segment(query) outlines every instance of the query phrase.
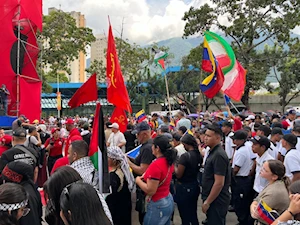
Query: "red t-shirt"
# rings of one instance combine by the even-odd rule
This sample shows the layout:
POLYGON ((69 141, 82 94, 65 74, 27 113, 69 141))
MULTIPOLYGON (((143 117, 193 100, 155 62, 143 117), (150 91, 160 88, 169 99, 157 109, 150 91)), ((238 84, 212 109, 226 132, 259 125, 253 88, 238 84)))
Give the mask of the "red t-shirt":
POLYGON ((64 158, 60 158, 57 160, 56 161, 52 169, 51 174, 51 175, 59 168, 70 164, 69 163, 68 157, 62 157, 64 158))
POLYGON ((144 175, 144 180, 147 181, 148 179, 159 180, 159 184, 166 178, 165 182, 160 186, 159 186, 156 192, 152 197, 151 199, 155 202, 163 198, 167 197, 170 192, 169 187, 170 189, 170 184, 174 170, 174 166, 173 164, 170 168, 169 174, 168 174, 168 170, 169 166, 165 157, 163 157, 155 160, 150 164, 144 175), (166 179, 167 173, 168 177, 166 179))
POLYGON ((63 146, 64 142, 64 139, 62 138, 55 139, 53 138, 48 138, 45 143, 45 149, 50 143, 50 141, 54 142, 54 143, 50 149, 49 157, 50 156, 54 156, 52 157, 62 155, 63 146))
POLYGON ((234 121, 233 130, 236 131, 241 130, 243 125, 242 124, 242 123, 239 119, 235 118, 234 117, 234 121))
POLYGON ((2 156, 3 152, 9 149, 9 147, 5 146, 0 146, 0 158, 2 156))
POLYGON ((77 140, 82 140, 82 138, 80 134, 80 133, 77 128, 73 128, 70 132, 68 137, 65 143, 65 145, 64 152, 66 157, 68 154, 68 150, 70 145, 72 141, 77 140))

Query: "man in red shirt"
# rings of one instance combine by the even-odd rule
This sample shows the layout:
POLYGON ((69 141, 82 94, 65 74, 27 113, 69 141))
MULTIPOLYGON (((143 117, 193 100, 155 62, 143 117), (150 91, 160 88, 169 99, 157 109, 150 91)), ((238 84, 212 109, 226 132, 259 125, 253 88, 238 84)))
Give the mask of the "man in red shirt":
POLYGON ((60 138, 60 132, 59 134, 60 129, 58 128, 53 128, 51 131, 52 137, 48 138, 45 143, 45 148, 49 153, 48 161, 47 166, 48 164, 48 170, 50 174, 54 164, 59 158, 63 157, 62 155, 63 145, 65 140, 62 138, 60 138))
POLYGON ((68 154, 68 150, 71 143, 74 138, 77 139, 79 138, 75 137, 76 136, 80 136, 82 141, 81 133, 80 135, 80 133, 76 127, 75 128, 74 122, 72 118, 68 118, 65 123, 67 131, 69 132, 69 136, 68 136, 66 141, 65 143, 64 152, 64 156, 67 156, 68 154))
POLYGON ((3 152, 11 148, 12 146, 11 147, 12 140, 12 136, 7 135, 3 135, 0 139, 0 157, 1 157, 3 152))
POLYGON ((243 128, 243 124, 242 122, 245 118, 245 116, 241 114, 237 114, 236 116, 233 116, 228 105, 227 106, 228 116, 229 118, 234 120, 233 129, 234 132, 242 129, 243 128))

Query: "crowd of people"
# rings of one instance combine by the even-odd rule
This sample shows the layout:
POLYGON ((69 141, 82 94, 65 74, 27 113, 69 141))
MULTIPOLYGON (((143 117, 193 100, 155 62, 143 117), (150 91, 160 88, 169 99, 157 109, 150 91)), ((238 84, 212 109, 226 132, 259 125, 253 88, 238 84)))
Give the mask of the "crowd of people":
POLYGON ((52 116, 46 119, 30 121, 23 114, 12 123, 12 135, 5 134, 4 130, 0 128, 0 170, 1 174, 0 197, 0 224, 40 225, 44 219, 49 225, 73 224, 112 225, 132 225, 132 216, 133 200, 140 224, 151 225, 156 224, 167 225, 171 224, 194 225, 202 224, 213 225, 221 225, 226 224, 227 211, 235 212, 239 225, 270 224, 300 224, 300 168, 300 116, 293 108, 283 115, 277 113, 267 114, 239 113, 234 116, 228 107, 226 112, 203 113, 190 118, 180 111, 174 117, 169 114, 162 116, 155 113, 142 121, 131 119, 124 133, 119 130, 119 124, 109 122, 109 117, 105 118, 105 137, 106 142, 110 183, 110 193, 100 193, 99 184, 103 182, 89 156, 89 148, 93 131, 93 114, 89 117, 68 117, 59 119, 52 116), (131 158, 127 153, 136 148, 140 150, 135 158, 131 158), (181 221, 174 221, 174 208, 177 207, 181 221), (205 221, 199 221, 198 216, 200 211, 206 215, 205 221), (199 196, 202 200, 201 209, 198 208, 199 196))

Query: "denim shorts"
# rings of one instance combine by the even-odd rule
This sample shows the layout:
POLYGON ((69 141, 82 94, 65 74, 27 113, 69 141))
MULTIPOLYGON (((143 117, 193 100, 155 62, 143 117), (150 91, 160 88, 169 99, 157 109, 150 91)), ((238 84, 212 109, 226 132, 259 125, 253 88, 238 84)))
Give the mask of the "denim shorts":
POLYGON ((172 214, 174 210, 174 203, 173 198, 171 194, 168 195, 168 196, 159 200, 155 202, 151 200, 147 206, 147 210, 146 214, 144 218, 144 225, 170 225, 171 219, 172 214))

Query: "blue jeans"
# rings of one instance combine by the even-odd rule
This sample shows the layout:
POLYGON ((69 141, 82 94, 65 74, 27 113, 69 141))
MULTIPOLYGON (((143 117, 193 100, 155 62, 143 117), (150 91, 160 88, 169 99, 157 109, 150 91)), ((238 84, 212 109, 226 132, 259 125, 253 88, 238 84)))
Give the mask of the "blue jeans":
POLYGON ((171 221, 171 217, 174 210, 174 203, 173 198, 171 194, 168 195, 168 196, 159 200, 155 202, 151 200, 147 206, 147 210, 146 214, 144 218, 144 225, 170 225, 171 221))

